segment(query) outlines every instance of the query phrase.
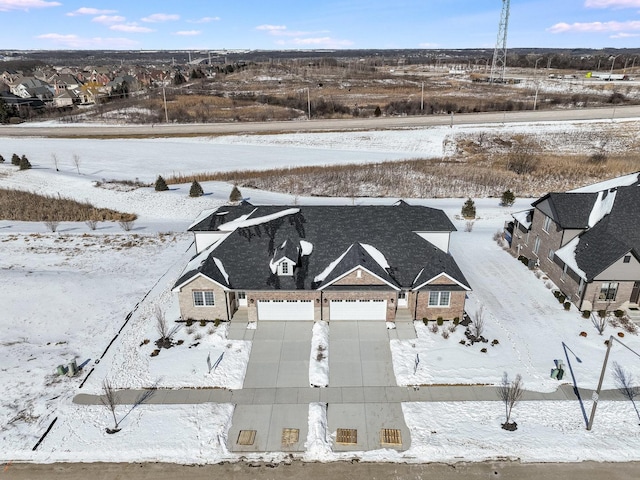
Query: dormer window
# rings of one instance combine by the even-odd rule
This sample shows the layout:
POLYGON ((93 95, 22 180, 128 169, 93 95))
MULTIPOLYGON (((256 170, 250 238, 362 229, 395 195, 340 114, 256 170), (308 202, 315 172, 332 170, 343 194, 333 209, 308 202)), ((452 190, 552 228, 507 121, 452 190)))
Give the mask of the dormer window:
POLYGON ((276 268, 277 269, 273 272, 276 273, 276 271, 279 276, 292 276, 293 274, 294 267, 294 263, 287 259, 284 259, 278 263, 276 268))
POLYGON ((281 272, 283 275, 287 275, 289 271, 289 266, 287 262, 282 262, 281 265, 281 272))

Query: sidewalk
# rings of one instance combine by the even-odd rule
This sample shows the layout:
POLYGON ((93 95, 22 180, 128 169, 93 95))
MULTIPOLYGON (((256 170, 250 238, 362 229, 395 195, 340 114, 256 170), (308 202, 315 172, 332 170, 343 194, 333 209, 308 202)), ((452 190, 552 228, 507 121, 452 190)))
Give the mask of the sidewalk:
MULTIPOLYGON (((252 388, 235 390, 217 389, 191 389, 187 388, 175 390, 158 389, 145 403, 150 404, 189 404, 212 403, 229 403, 240 405, 305 404, 314 402, 335 403, 385 403, 408 402, 448 402, 471 401, 500 401, 496 387, 490 386, 456 385, 454 386, 424 386, 416 388, 410 387, 339 387, 317 388, 252 388)), ((565 401, 578 399, 573 386, 564 383, 554 392, 544 393, 525 390, 522 401, 565 401)), ((118 404, 133 404, 145 390, 120 390, 118 394, 118 404)), ((81 405, 101 405, 101 397, 97 395, 78 394, 73 399, 73 403, 81 405)), ((599 399, 607 401, 622 401, 627 400, 615 390, 602 390, 599 399)), ((593 391, 588 389, 578 389, 582 401, 591 400, 593 391)))

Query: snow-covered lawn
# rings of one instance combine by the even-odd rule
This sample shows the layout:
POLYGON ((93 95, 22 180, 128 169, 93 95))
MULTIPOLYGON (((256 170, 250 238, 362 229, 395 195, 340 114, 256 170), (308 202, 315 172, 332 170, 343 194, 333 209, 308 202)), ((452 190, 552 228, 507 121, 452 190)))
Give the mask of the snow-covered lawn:
MULTIPOLYGON (((233 410, 229 405, 139 406, 130 415, 117 435, 103 433, 110 422, 106 408, 71 405, 83 376, 72 378, 55 376, 56 366, 74 360, 96 368, 80 392, 97 392, 106 376, 118 387, 167 386, 218 386, 236 388, 241 384, 250 350, 249 342, 227 340, 226 325, 183 325, 174 338, 184 342, 151 357, 156 338, 154 308, 160 305, 169 321, 177 319, 177 304, 169 290, 193 253, 191 235, 182 233, 201 210, 224 204, 232 186, 221 182, 202 182, 206 195, 196 199, 188 198, 188 184, 160 194, 147 187, 125 192, 94 187, 94 181, 113 178, 153 180, 157 174, 325 163, 365 162, 441 154, 446 129, 387 132, 294 135, 286 137, 144 140, 86 140, 2 139, 2 155, 27 154, 35 168, 21 173, 7 165, 0 165, 0 186, 68 197, 139 215, 132 232, 124 232, 115 224, 102 222, 94 232, 82 223, 63 222, 55 235, 40 223, 0 221, 0 384, 6 388, 0 403, 0 460, 71 461, 111 460, 116 461, 160 460, 182 462, 212 462, 235 456, 227 454, 223 442, 233 410), (30 449, 56 416, 59 420, 35 454, 30 449), (132 317, 99 364, 94 364, 133 310, 132 317), (223 351, 223 359, 216 371, 208 372, 207 355, 213 363, 223 351), (74 152, 81 156, 80 175, 70 161, 74 152), (61 172, 55 172, 50 155, 59 156, 61 172)), ((527 207, 529 201, 520 199, 511 209, 499 208, 497 199, 476 199, 478 217, 472 232, 464 232, 464 221, 456 219, 463 199, 412 200, 444 210, 460 230, 452 236, 451 250, 473 289, 468 301, 468 311, 485 306, 487 345, 461 346, 463 326, 444 339, 417 323, 418 339, 392 342, 394 367, 399 383, 497 383, 504 371, 523 374, 526 388, 549 392, 559 384, 548 377, 554 359, 565 359, 564 341, 579 387, 594 388, 604 354, 604 338, 617 331, 610 327, 603 337, 573 309, 567 313, 537 277, 496 245, 492 237, 513 212, 527 207), (422 361, 415 376, 412 371, 416 352, 422 361)), ((412 449, 405 454, 386 451, 361 453, 362 459, 420 461, 517 457, 527 460, 640 460, 635 413, 627 402, 600 404, 596 432, 582 433, 582 416, 577 403, 524 403, 513 412, 520 429, 514 434, 499 429, 501 409, 498 403, 404 405, 408 426, 413 429, 412 449)), ((326 417, 320 404, 311 405, 309 420, 318 436, 309 438, 307 458, 328 459, 348 458, 327 452, 326 417)), ((291 196, 253 190, 242 193, 256 203, 293 203, 291 196)), ((610 357, 640 377, 639 360, 616 344, 610 357)), ((297 198, 300 204, 352 204, 352 199, 297 198)), ((640 337, 627 334, 622 341, 638 351, 640 337)), ((391 204, 397 199, 357 199, 358 203, 391 204)), ((606 375, 605 388, 613 387, 611 376, 606 375)), ((543 131, 543 127, 523 126, 533 131, 543 131)))

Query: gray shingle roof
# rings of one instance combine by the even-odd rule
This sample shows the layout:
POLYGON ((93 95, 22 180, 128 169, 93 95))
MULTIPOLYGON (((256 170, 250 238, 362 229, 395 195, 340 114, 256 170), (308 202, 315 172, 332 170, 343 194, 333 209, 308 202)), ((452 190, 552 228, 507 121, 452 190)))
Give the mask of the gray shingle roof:
MULTIPOLYGON (((347 271, 359 262, 372 264, 371 271, 401 287, 411 288, 416 277, 423 268, 438 273, 444 271, 464 285, 469 285, 452 257, 413 232, 418 231, 450 232, 456 229, 442 210, 405 204, 396 206, 301 206, 298 212, 256 225, 236 229, 214 249, 212 254, 221 260, 228 275, 230 288, 246 290, 288 290, 317 288, 314 279, 354 244, 368 244, 379 250, 385 257, 390 267, 386 273, 361 246, 334 268, 335 273, 347 271), (302 255, 292 277, 274 275, 269 265, 276 249, 286 241, 297 247, 302 239, 314 245, 311 255, 302 255)), ((251 213, 250 218, 270 215, 291 208, 286 206, 263 206, 240 205, 219 207, 218 212, 229 212, 224 216, 214 213, 191 228, 192 232, 217 230, 223 220, 225 223, 251 213)), ((219 275, 217 265, 207 262, 199 269, 206 275, 219 275)))
POLYGON ((640 258, 640 185, 634 185, 618 188, 613 206, 609 215, 606 216, 592 228, 583 233, 576 248, 576 260, 579 267, 585 272, 588 281, 592 280, 599 274, 630 251, 640 258))
POLYGON ((588 227, 588 219, 597 198, 597 193, 551 193, 531 204, 535 207, 538 207, 544 213, 549 216, 564 229, 580 229, 588 227), (545 199, 547 201, 545 206, 545 199))

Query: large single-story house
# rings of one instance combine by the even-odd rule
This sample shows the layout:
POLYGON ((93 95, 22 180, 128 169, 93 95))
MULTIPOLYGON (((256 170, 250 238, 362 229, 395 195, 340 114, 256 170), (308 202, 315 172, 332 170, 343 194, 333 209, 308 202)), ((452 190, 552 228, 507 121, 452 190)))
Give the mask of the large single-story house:
POLYGON ((632 174, 562 193, 550 193, 532 203, 532 209, 514 214, 514 220, 507 231, 510 247, 519 256, 527 257, 530 265, 538 266, 555 283, 565 296, 581 310, 637 309, 640 295, 640 171, 632 174))
POLYGON ((172 290, 178 294, 182 319, 231 320, 238 309, 244 309, 249 321, 282 320, 370 320, 393 321, 399 316, 406 319, 452 320, 463 316, 466 294, 471 288, 449 251, 450 234, 456 229, 442 210, 408 204, 402 200, 392 206, 257 206, 244 202, 204 212, 189 228, 195 235, 196 254, 186 267, 172 290))

